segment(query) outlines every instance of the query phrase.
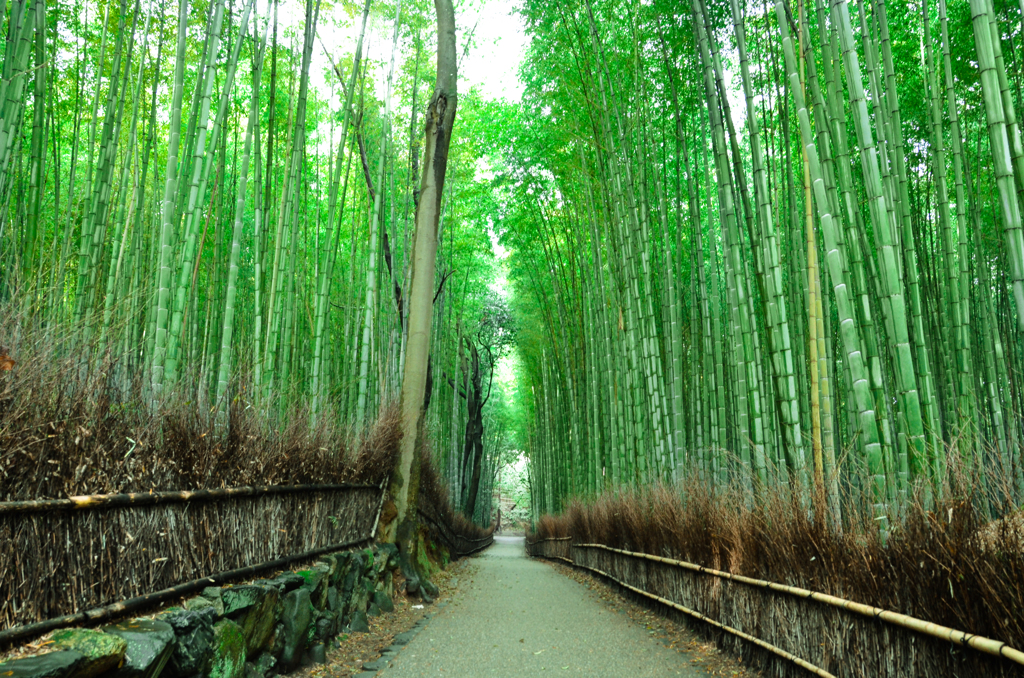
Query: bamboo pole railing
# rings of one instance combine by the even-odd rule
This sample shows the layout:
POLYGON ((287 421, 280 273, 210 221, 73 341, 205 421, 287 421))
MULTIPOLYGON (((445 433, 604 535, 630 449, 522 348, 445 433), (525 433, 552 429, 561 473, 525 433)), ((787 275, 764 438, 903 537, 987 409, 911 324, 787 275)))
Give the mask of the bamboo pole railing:
POLYGON ((366 534, 344 542, 320 547, 195 579, 114 603, 44 620, 0 630, 0 650, 17 642, 36 637, 53 630, 74 625, 92 625, 153 607, 165 602, 206 588, 244 579, 265 571, 282 568, 293 563, 311 559, 329 553, 358 547, 373 541, 386 494, 384 490, 386 479, 380 485, 360 484, 329 484, 225 488, 214 490, 142 493, 74 497, 64 500, 48 500, 0 503, 0 514, 43 512, 53 510, 78 510, 109 507, 134 507, 164 503, 217 500, 299 492, 351 490, 375 490, 380 493, 373 519, 366 534))
MULTIPOLYGON (((629 557, 651 561, 756 587, 811 600, 960 646, 965 646, 986 654, 1007 659, 1024 667, 1024 652, 1010 646, 1004 642, 954 629, 907 615, 840 598, 832 595, 722 571, 683 561, 650 554, 619 549, 600 544, 572 543, 571 548, 599 549, 629 557)), ((823 676, 832 675, 817 667, 810 665, 785 651, 725 626, 679 604, 631 586, 602 571, 577 563, 573 559, 557 556, 543 556, 565 561, 572 565, 596 572, 637 593, 694 616, 778 654, 794 661, 809 670, 823 676)), ((548 541, 567 541, 573 537, 539 539, 525 542, 529 546, 548 541)))
POLYGON ((443 540, 448 543, 449 548, 459 557, 462 557, 474 554, 490 546, 493 541, 493 531, 489 534, 480 538, 472 538, 462 535, 452 534, 450 528, 443 525, 441 521, 422 509, 418 509, 418 514, 434 526, 443 540), (473 544, 480 544, 480 546, 475 546, 466 550, 460 549, 457 543, 457 539, 473 544))
POLYGON ((685 606, 630 585, 599 569, 576 563, 570 559, 558 556, 551 557, 565 561, 573 565, 596 573, 635 593, 656 601, 700 620, 733 635, 743 639, 794 663, 815 675, 825 678, 836 678, 835 675, 777 646, 739 630, 721 623, 685 606))
POLYGON ((155 606, 159 604, 211 586, 215 586, 246 578, 264 571, 281 568, 294 562, 305 560, 336 551, 356 547, 373 540, 373 533, 368 536, 340 544, 331 545, 253 565, 239 568, 194 580, 112 604, 38 622, 18 626, 0 631, 0 648, 8 647, 15 642, 42 635, 53 630, 79 624, 96 624, 120 616, 155 606))
POLYGON ((524 542, 529 546, 532 546, 538 543, 552 541, 568 541, 574 538, 570 536, 571 537, 554 537, 538 539, 532 542, 528 541, 524 542))
POLYGON ((0 502, 0 515, 16 513, 31 513, 53 511, 83 510, 132 506, 132 507, 167 503, 185 503, 193 501, 215 501, 225 499, 304 492, 363 489, 377 489, 376 485, 364 484, 342 483, 340 484, 315 484, 272 486, 246 486, 206 490, 150 492, 99 495, 84 495, 58 499, 0 502))

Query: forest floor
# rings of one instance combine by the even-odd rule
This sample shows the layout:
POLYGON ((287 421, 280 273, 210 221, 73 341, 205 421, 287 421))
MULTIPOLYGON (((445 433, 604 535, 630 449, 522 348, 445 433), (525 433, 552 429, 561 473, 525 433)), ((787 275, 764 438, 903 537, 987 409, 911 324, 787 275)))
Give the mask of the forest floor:
POLYGON ((329 665, 309 670, 310 678, 339 678, 356 674, 365 663, 375 660, 397 634, 412 628, 428 613, 432 617, 397 654, 388 654, 380 675, 390 677, 436 675, 465 676, 534 676, 550 670, 564 675, 607 676, 662 676, 754 678, 759 675, 684 627, 627 600, 603 583, 566 567, 526 558, 522 537, 499 536, 495 545, 476 557, 458 562, 436 578, 443 594, 435 605, 414 609, 415 602, 396 595, 396 612, 373 619, 370 633, 347 638, 340 649, 329 652, 329 665))

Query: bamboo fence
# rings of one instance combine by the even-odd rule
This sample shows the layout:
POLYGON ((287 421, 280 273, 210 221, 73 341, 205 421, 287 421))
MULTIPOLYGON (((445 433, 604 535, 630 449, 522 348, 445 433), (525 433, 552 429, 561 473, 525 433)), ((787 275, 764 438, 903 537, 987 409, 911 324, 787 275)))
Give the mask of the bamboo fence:
POLYGON ((121 604, 227 573, 253 571, 270 563, 283 562, 333 546, 357 543, 372 538, 380 505, 381 487, 350 484, 228 488, 215 490, 106 495, 42 501, 0 503, 0 631, 121 604))
POLYGON ((700 630, 723 647, 763 663, 769 676, 787 677, 810 674, 836 677, 971 676, 997 677, 1024 676, 1024 653, 1003 643, 908 616, 792 586, 748 578, 670 558, 612 548, 601 544, 576 544, 566 537, 527 541, 527 552, 533 556, 563 561, 606 577, 629 591, 701 621, 700 630))
POLYGON ((443 520, 435 517, 421 507, 418 512, 421 518, 425 519, 432 534, 446 546, 453 558, 465 557, 483 550, 493 543, 493 529, 483 537, 473 538, 461 534, 451 526, 446 525, 443 520))

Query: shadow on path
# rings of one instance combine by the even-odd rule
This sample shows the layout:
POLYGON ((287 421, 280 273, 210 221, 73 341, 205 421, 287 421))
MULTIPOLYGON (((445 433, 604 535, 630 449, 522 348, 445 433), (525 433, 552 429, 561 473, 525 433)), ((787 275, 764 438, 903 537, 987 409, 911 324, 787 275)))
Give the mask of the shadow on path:
POLYGON ((474 565, 447 606, 437 612, 430 622, 392 659, 390 667, 377 674, 383 676, 498 676, 514 678, 549 674, 601 677, 641 677, 684 676, 691 678, 704 675, 688 665, 686 656, 657 642, 623 615, 614 614, 579 584, 553 571, 547 564, 526 557, 523 537, 495 536, 495 544, 473 560, 474 565))

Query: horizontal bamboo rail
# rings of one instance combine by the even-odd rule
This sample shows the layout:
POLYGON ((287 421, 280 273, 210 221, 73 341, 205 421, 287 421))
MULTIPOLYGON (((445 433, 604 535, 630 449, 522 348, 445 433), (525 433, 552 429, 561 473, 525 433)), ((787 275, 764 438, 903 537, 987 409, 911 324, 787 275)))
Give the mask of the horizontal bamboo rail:
POLYGON ((567 541, 573 539, 573 537, 564 537, 558 538, 554 537, 538 539, 532 542, 527 540, 525 543, 530 546, 534 545, 538 543, 550 541, 567 541))
POLYGON ((358 546, 371 541, 374 537, 371 535, 344 543, 327 546, 251 566, 243 567, 194 580, 147 594, 109 605, 0 631, 0 648, 5 648, 18 641, 44 634, 52 630, 78 624, 96 624, 112 618, 137 611, 196 591, 248 577, 267 570, 280 568, 291 563, 316 557, 328 553, 358 546))
POLYGON ((551 556, 576 566, 596 573, 635 593, 656 601, 691 616, 756 645, 794 663, 813 674, 825 678, 836 678, 835 675, 785 650, 763 640, 721 623, 685 606, 630 585, 599 569, 576 563, 568 558, 551 556))
POLYGON ((251 487, 247 486, 207 490, 154 492, 74 496, 64 499, 0 502, 0 515, 15 513, 30 513, 63 510, 85 510, 92 509, 150 505, 162 503, 184 503, 194 501, 214 501, 224 499, 302 492, 366 489, 377 489, 375 485, 342 483, 343 484, 317 484, 251 487))
POLYGON ((380 492, 375 515, 368 534, 353 540, 321 547, 259 563, 206 576, 112 604, 62 616, 0 630, 0 649, 7 648, 19 641, 40 636, 50 631, 78 624, 95 624, 155 606, 159 604, 206 588, 250 577, 264 571, 281 568, 294 562, 306 560, 333 552, 360 546, 374 540, 377 524, 383 508, 385 479, 380 486, 361 484, 307 485, 230 488, 189 492, 144 493, 121 495, 96 495, 88 497, 73 497, 69 500, 53 500, 60 504, 52 509, 42 507, 52 501, 0 503, 0 514, 13 504, 30 505, 10 512, 29 512, 121 506, 133 506, 241 497, 309 491, 372 489, 380 492), (80 499, 97 500, 68 506, 67 502, 80 499), (137 500, 125 502, 126 497, 137 500))
POLYGON ((453 535, 450 528, 443 525, 441 521, 422 509, 417 509, 418 514, 436 527, 442 538, 455 553, 458 557, 462 557, 474 554, 493 544, 493 532, 481 538, 470 538, 463 535, 453 535), (475 543, 484 542, 480 546, 471 548, 466 551, 461 551, 455 541, 460 539, 465 542, 475 543))
POLYGON ((653 561, 753 586, 813 600, 831 606, 885 622, 894 626, 910 630, 960 646, 967 646, 984 653, 1005 658, 1024 666, 1024 653, 1003 642, 964 632, 906 615, 847 600, 830 595, 805 589, 747 577, 705 567, 695 564, 649 554, 618 549, 599 544, 574 544, 573 547, 601 549, 635 558, 653 561))

